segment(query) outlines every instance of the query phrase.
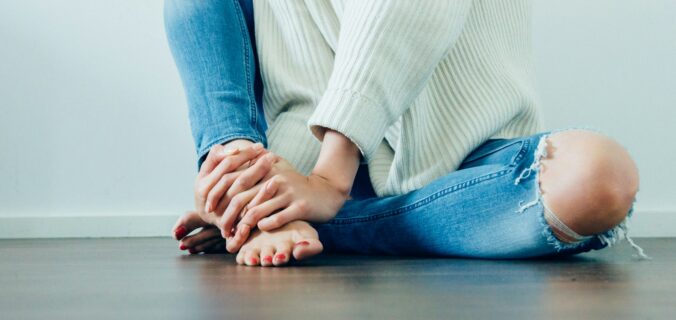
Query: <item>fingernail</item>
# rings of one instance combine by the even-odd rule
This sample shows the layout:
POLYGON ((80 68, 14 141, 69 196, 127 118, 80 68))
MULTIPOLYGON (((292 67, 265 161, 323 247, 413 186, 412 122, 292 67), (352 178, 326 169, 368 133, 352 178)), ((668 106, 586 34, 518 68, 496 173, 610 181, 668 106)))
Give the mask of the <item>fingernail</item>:
POLYGON ((180 250, 186 250, 187 248, 187 246, 183 245, 182 243, 179 247, 180 250))
POLYGON ((299 241, 301 242, 297 242, 296 245, 301 246, 306 246, 310 244, 308 241, 299 241))
POLYGON ((263 259, 264 262, 268 263, 272 263, 273 259, 272 256, 265 256, 263 259))
POLYGON ((190 254, 195 254, 198 252, 193 248, 191 248, 188 250, 190 254))
POLYGON ((263 149, 263 147, 262 143, 256 143, 252 145, 252 149, 256 151, 259 151, 263 149))
POLYGON ((277 260, 284 261, 286 258, 285 254, 279 254, 275 256, 276 261, 277 260))
POLYGON ((186 236, 187 230, 184 226, 180 226, 176 229, 175 234, 175 235, 177 239, 181 239, 186 236))

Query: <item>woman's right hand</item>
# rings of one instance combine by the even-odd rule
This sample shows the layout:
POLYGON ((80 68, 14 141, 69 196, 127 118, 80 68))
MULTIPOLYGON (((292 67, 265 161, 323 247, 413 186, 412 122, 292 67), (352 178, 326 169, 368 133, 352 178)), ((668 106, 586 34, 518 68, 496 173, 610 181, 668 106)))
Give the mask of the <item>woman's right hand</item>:
POLYGON ((194 189, 194 194, 195 210, 204 221, 204 222, 215 225, 219 218, 215 207, 217 203, 212 191, 216 187, 224 187, 229 188, 240 175, 256 160, 266 152, 261 143, 255 144, 247 140, 234 140, 224 145, 216 145, 211 148, 195 180, 194 189))
POLYGON ((209 246, 219 247, 223 250, 221 231, 216 227, 220 216, 224 210, 212 210, 211 206, 220 201, 223 196, 216 197, 213 187, 229 189, 232 184, 227 182, 237 181, 241 177, 251 176, 249 172, 254 167, 261 169, 261 164, 250 166, 267 153, 260 144, 255 144, 248 140, 232 140, 224 145, 217 145, 211 148, 201 168, 195 181, 194 195, 195 203, 195 211, 191 211, 178 219, 173 229, 174 238, 181 241, 181 250, 189 249, 192 254, 213 249, 209 246), (186 236, 198 227, 203 229, 191 236, 186 236))
POLYGON ((205 222, 220 228, 223 238, 232 236, 234 231, 224 229, 221 217, 231 201, 240 201, 245 194, 255 194, 261 186, 257 185, 268 176, 277 158, 276 156, 266 151, 260 143, 253 144, 247 140, 245 145, 228 143, 224 146, 217 146, 213 147, 202 166, 195 183, 195 209, 205 222))

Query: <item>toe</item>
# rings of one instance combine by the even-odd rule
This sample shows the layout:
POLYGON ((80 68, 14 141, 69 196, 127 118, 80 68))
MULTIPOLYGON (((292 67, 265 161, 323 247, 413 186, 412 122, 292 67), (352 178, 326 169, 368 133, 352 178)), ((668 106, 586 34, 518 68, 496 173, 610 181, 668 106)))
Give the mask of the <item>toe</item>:
POLYGON ((194 234, 184 237, 179 241, 179 249, 184 250, 190 248, 197 250, 196 247, 205 243, 211 241, 215 239, 221 239, 219 230, 215 228, 206 228, 194 234))
POLYGON ((275 252, 274 247, 270 246, 266 246, 261 249, 260 260, 261 258, 261 265, 264 266, 269 266, 273 265, 273 258, 275 254, 275 252))
POLYGON ((281 244, 276 247, 275 254, 273 258, 273 263, 275 266, 279 266, 287 264, 290 258, 291 254, 291 249, 292 249, 291 245, 285 244, 281 244))
POLYGON ((206 252, 204 253, 213 252, 217 252, 219 248, 219 247, 223 245, 223 239, 221 238, 215 238, 210 240, 209 240, 199 245, 195 246, 195 250, 199 252, 206 252))
POLYGON ((260 261, 260 250, 258 249, 251 249, 253 250, 248 250, 246 254, 244 256, 244 263, 249 266, 255 266, 259 265, 260 261))
POLYGON ((308 238, 309 239, 304 239, 295 243, 293 247, 293 255, 294 259, 298 260, 302 260, 318 254, 322 252, 323 246, 320 241, 316 239, 308 238))
POLYGON ((246 250, 241 250, 237 253, 236 260, 237 264, 242 265, 244 264, 244 259, 246 252, 246 250))
POLYGON ((207 225, 200 217, 198 213, 194 211, 188 211, 177 220, 173 228, 173 234, 175 239, 180 240, 194 230, 198 228, 203 227, 207 225))

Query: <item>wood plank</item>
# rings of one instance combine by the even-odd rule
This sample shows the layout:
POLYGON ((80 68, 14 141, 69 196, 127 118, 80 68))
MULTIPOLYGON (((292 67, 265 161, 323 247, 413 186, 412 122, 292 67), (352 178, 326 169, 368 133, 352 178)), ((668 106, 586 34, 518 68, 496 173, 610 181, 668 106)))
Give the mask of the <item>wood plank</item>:
POLYGON ((0 248, 0 319, 32 318, 39 319, 83 318, 196 319, 205 318, 290 319, 309 318, 334 319, 358 318, 397 319, 428 318, 578 318, 608 319, 671 318, 676 291, 676 238, 645 238, 636 240, 655 260, 639 262, 631 257, 633 252, 625 241, 615 247, 564 259, 495 261, 487 260, 349 256, 324 255, 302 264, 284 268, 264 268, 236 266, 231 255, 209 255, 187 256, 178 251, 176 242, 166 238, 117 239, 1 240, 0 248))

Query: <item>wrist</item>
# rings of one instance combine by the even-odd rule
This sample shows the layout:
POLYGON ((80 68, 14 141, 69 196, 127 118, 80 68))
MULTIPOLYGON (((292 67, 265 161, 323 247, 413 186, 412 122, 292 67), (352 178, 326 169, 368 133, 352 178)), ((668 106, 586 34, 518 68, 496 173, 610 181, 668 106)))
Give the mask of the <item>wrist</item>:
POLYGON ((348 198, 351 190, 352 185, 343 181, 341 181, 326 175, 321 172, 317 172, 313 170, 307 179, 313 180, 313 179, 321 181, 322 184, 329 186, 332 190, 336 192, 337 195, 344 200, 348 198))
POLYGON ((318 160, 311 174, 320 177, 346 197, 348 196, 352 187, 359 164, 360 152, 357 146, 350 140, 339 132, 331 130, 327 130, 325 134, 318 160))

